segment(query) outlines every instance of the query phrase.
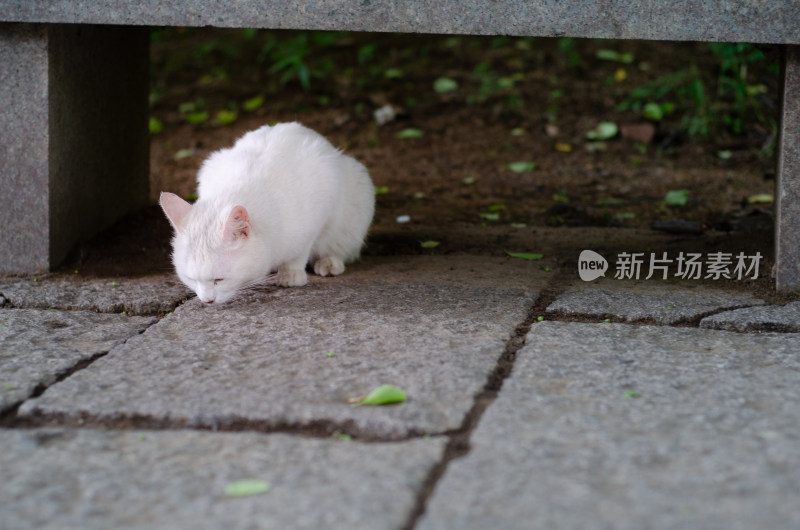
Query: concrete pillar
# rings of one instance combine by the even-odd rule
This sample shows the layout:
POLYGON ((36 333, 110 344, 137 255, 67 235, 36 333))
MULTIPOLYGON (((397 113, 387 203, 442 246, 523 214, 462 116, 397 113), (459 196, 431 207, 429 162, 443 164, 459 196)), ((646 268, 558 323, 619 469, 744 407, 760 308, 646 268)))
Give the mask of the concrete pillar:
POLYGON ((94 235, 124 215, 147 204, 149 175, 148 110, 148 28, 86 25, 1 23, 0 31, 0 197, 0 272, 40 272, 56 267, 75 244, 94 235))
POLYGON ((776 260, 776 288, 779 292, 800 291, 800 46, 793 45, 785 47, 782 106, 780 119, 778 153, 778 167, 776 185, 775 238, 776 260))

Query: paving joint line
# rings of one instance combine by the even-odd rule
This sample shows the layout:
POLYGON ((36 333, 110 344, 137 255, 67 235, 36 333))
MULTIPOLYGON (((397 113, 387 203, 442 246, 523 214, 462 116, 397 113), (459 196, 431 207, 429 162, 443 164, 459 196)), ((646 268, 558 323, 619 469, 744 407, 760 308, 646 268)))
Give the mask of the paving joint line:
POLYGON ((524 346, 527 334, 546 308, 566 287, 570 278, 563 274, 555 277, 544 288, 528 311, 526 318, 515 328, 515 332, 506 342, 505 349, 498 359, 494 369, 489 375, 482 391, 476 395, 473 405, 467 413, 458 429, 445 433, 449 438, 441 460, 432 468, 418 493, 415 506, 402 530, 413 530, 427 509, 428 501, 451 462, 467 455, 471 449, 470 440, 472 434, 486 410, 496 399, 506 379, 511 375, 518 351, 524 346))
POLYGON ((18 402, 13 404, 7 409, 0 413, 0 428, 14 428, 25 427, 29 422, 18 417, 18 411, 24 402, 41 396, 47 389, 65 380, 74 374, 87 368, 99 359, 109 354, 113 349, 123 345, 129 340, 134 337, 142 334, 148 329, 160 321, 156 321, 149 325, 144 329, 129 337, 119 344, 106 351, 96 353, 87 358, 79 360, 73 365, 60 372, 51 383, 47 384, 40 382, 35 386, 30 395, 18 402))
MULTIPOLYGON (((627 320, 610 313, 593 314, 583 313, 565 313, 561 311, 547 311, 542 315, 549 321, 587 323, 593 324, 618 323, 639 326, 679 327, 699 328, 700 323, 704 318, 733 310, 763 306, 755 304, 747 304, 736 306, 716 309, 670 323, 661 323, 650 317, 645 317, 634 320, 627 320)), ((738 333, 745 334, 760 333, 764 330, 755 330, 751 331, 734 331, 738 333)), ((792 333, 792 330, 775 330, 774 332, 792 333)))

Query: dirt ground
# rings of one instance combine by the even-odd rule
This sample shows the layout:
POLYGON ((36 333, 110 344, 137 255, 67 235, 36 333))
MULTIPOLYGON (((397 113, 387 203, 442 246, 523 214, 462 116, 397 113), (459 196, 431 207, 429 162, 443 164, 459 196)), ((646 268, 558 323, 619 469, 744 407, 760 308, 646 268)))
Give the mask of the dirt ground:
MULTIPOLYGON (((216 149, 229 146, 246 131, 274 122, 299 121, 327 136, 332 143, 366 164, 380 193, 366 255, 436 252, 505 255, 506 251, 544 252, 546 267, 573 267, 580 248, 602 248, 611 255, 630 249, 685 251, 761 252, 765 256, 761 278, 745 287, 774 298, 769 272, 772 262, 772 203, 750 203, 749 197, 773 194, 775 157, 769 148, 775 131, 754 118, 736 135, 721 125, 708 138, 688 137, 674 122, 646 120, 639 112, 618 110, 620 101, 635 88, 690 64, 711 87, 720 68, 704 44, 627 41, 583 41, 376 34, 339 35, 333 42, 304 41, 297 33, 246 33, 239 30, 172 30, 153 36, 151 114, 161 126, 151 140, 151 199, 154 205, 161 190, 189 197, 195 192, 195 174, 203 159, 216 149), (297 78, 280 81, 292 68, 270 73, 271 62, 265 56, 275 38, 299 48, 298 56, 309 71, 310 87, 304 91, 297 78), (601 143, 589 141, 585 135, 601 121, 617 123, 620 133, 601 143), (688 190, 686 205, 668 205, 663 199, 670 190, 688 190), (630 62, 598 59, 597 49, 629 55, 630 62), (385 124, 377 124, 374 111, 389 105, 395 116, 385 124), (653 223, 673 220, 695 223, 671 225, 675 234, 653 229, 653 223), (220 123, 219 110, 237 111, 233 123, 220 123), (204 123, 187 123, 189 113, 208 112, 204 123), (442 243, 434 251, 420 247, 425 239, 442 243), (252 98, 263 98, 258 108, 244 110, 252 98), (440 77, 456 83, 437 91, 440 77), (411 128, 419 138, 401 138, 411 128), (520 172, 515 162, 532 162, 520 172)), ((139 275, 169 270, 170 228, 157 206, 131 216, 75 251, 60 271, 103 276, 139 275)), ((777 116, 777 76, 765 77, 760 101, 768 120, 777 116)), ((766 47, 764 64, 777 63, 777 51, 766 47)))

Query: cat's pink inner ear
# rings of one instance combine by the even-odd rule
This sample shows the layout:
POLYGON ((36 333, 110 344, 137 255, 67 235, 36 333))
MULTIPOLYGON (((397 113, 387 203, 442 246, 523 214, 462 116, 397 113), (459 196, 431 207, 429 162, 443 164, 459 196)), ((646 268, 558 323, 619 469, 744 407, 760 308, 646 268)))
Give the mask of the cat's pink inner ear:
POLYGON ((251 228, 250 220, 246 209, 242 206, 237 206, 232 209, 226 222, 224 229, 224 239, 232 241, 249 237, 251 228))
POLYGON ((181 232, 184 221, 191 208, 190 204, 175 194, 167 192, 162 192, 160 196, 159 204, 170 222, 176 231, 181 232))

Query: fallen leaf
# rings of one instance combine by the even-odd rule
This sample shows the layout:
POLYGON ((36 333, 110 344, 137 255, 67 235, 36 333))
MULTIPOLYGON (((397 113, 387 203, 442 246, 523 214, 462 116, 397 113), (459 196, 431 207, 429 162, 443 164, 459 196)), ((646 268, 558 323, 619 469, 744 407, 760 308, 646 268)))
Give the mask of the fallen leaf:
POLYGON ((445 77, 441 77, 434 81, 433 85, 434 89, 437 93, 446 93, 455 91, 459 88, 458 82, 450 78, 445 77))
POLYGON ((388 186, 375 186, 375 194, 378 195, 383 195, 387 194, 389 190, 388 186))
POLYGON ((195 151, 193 148, 185 148, 187 149, 182 149, 176 152, 173 158, 176 160, 180 160, 188 158, 194 155, 195 151))
POLYGON ((752 204, 767 203, 774 203, 774 195, 770 194, 756 194, 748 197, 748 203, 752 204))
POLYGON ((522 252, 514 253, 506 251, 506 254, 512 257, 532 261, 542 260, 543 256, 542 254, 534 253, 528 253, 522 252))
POLYGON ((610 61, 619 62, 626 64, 632 63, 634 59, 633 55, 629 53, 622 53, 612 50, 604 49, 600 49, 596 51, 595 55, 598 59, 610 61))
POLYGON ((149 132, 152 134, 157 134, 163 130, 163 124, 159 119, 154 117, 149 117, 149 132))
POLYGON ((499 220, 499 213, 494 212, 496 213, 480 213, 479 216, 480 217, 484 219, 492 221, 496 221, 499 220))
POLYGON ((186 121, 190 124, 201 124, 207 122, 209 119, 209 113, 205 111, 200 112, 194 112, 190 113, 185 116, 186 121))
POLYGON ((353 404, 354 407, 364 405, 380 405, 403 402, 407 399, 405 392, 400 388, 394 385, 387 384, 380 386, 371 392, 362 400, 353 404))
POLYGON ((722 150, 717 152, 717 156, 722 160, 728 160, 732 158, 733 156, 733 152, 729 150, 722 150))
POLYGON ((230 124, 236 121, 238 116, 237 112, 228 110, 221 110, 216 114, 216 119, 217 123, 223 125, 230 124))
POLYGON ((688 201, 689 191, 687 190, 671 190, 666 193, 664 200, 668 205, 673 206, 681 206, 686 205, 688 201))
POLYGON ((572 147, 570 144, 562 143, 556 143, 555 145, 555 149, 560 152, 564 152, 567 153, 572 151, 572 147))
POLYGON ((247 100, 242 104, 242 108, 246 111, 253 112, 258 109, 262 106, 264 102, 264 98, 261 96, 257 96, 247 100))
POLYGON ((423 248, 435 248, 439 246, 441 242, 431 240, 427 240, 427 241, 420 242, 420 246, 423 248))
POLYGON ((619 128, 614 122, 604 121, 598 123, 595 128, 586 133, 586 138, 590 140, 607 140, 612 138, 617 135, 619 128))
POLYGON ((267 492, 271 487, 269 483, 265 481, 257 479, 244 479, 238 481, 232 482, 226 485, 224 491, 225 496, 232 497, 245 497, 259 494, 267 492))
POLYGON ((519 173, 530 172, 536 169, 536 165, 534 162, 522 161, 514 162, 508 164, 508 169, 515 173, 519 173))
POLYGON ((415 128, 407 128, 402 130, 397 133, 397 137, 400 139, 417 139, 421 138, 425 135, 422 130, 415 128))

